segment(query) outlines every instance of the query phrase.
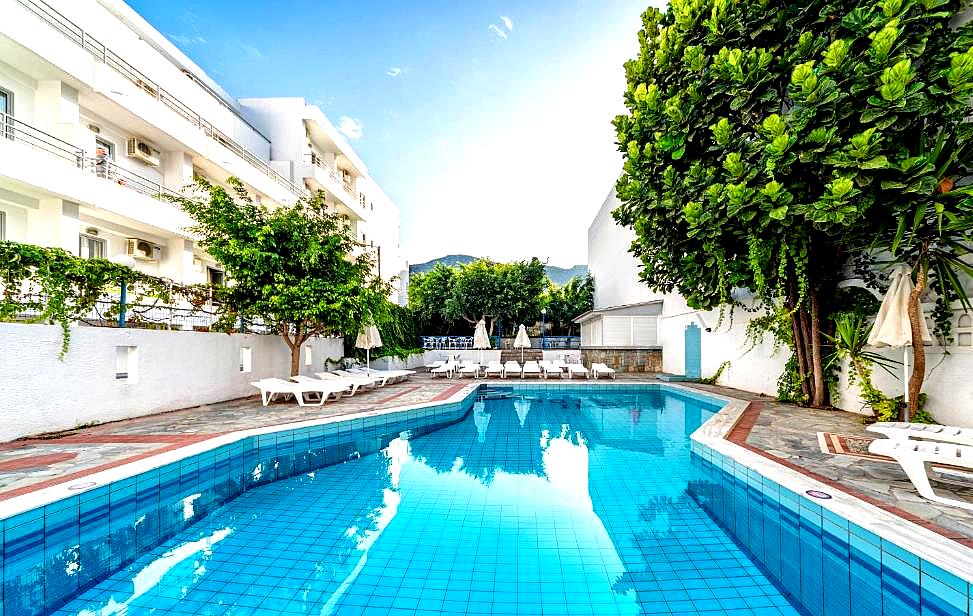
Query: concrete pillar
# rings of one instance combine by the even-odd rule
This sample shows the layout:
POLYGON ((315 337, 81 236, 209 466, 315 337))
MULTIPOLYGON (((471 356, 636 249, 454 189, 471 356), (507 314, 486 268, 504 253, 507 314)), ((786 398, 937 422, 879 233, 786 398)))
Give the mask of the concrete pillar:
POLYGON ((27 224, 26 241, 32 244, 51 247, 59 247, 74 255, 78 255, 78 242, 80 227, 77 204, 56 198, 43 198, 38 200, 38 208, 27 210, 27 224))
POLYGON ((35 93, 35 110, 34 121, 37 127, 54 136, 83 149, 89 145, 90 132, 81 125, 78 97, 78 91, 70 86, 58 80, 38 81, 35 93))
POLYGON ((188 185, 193 184, 193 167, 192 158, 187 154, 181 151, 172 151, 164 153, 160 170, 162 175, 162 183, 167 187, 173 190, 179 191, 188 185))

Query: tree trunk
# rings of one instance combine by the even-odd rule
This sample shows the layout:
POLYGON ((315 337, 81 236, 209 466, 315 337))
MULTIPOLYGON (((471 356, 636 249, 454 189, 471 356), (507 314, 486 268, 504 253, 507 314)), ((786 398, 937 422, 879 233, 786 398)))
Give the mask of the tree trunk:
POLYGON ((290 376, 296 376, 300 374, 300 352, 304 342, 308 339, 308 335, 303 335, 301 326, 295 326, 295 331, 292 338, 289 325, 286 324, 281 327, 280 334, 290 351, 290 376))
POLYGON ((808 377, 809 367, 808 357, 806 353, 805 338, 801 322, 800 311, 798 308, 798 298, 793 282, 790 282, 788 290, 788 294, 785 306, 790 313, 793 337, 794 350, 797 361, 798 373, 800 380, 801 391, 807 400, 811 400, 811 392, 808 377))
POLYGON ((915 286, 909 297, 908 313, 910 321, 913 352, 914 356, 913 367, 908 386, 909 398, 909 413, 912 418, 919 410, 919 399, 924 378, 926 363, 924 344, 920 319, 924 318, 920 303, 920 298, 927 284, 927 272, 924 258, 920 260, 919 269, 915 286))
POLYGON ((820 307, 817 292, 812 290, 810 294, 811 308, 811 316, 810 331, 812 354, 813 393, 811 400, 811 406, 819 408, 824 407, 827 401, 827 388, 825 383, 824 370, 821 347, 820 314, 820 307))

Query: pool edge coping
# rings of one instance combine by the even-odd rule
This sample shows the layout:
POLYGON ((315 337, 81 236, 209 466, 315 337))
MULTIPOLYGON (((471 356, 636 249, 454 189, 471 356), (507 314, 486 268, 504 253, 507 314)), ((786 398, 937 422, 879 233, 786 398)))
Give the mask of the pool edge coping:
POLYGON ((667 386, 726 401, 726 405, 690 435, 691 440, 723 455, 773 481, 804 499, 876 535, 883 541, 889 542, 973 585, 973 549, 963 544, 827 483, 733 442, 728 437, 753 402, 668 382, 667 386), (805 494, 809 490, 821 491, 830 495, 831 499, 812 499, 805 494))

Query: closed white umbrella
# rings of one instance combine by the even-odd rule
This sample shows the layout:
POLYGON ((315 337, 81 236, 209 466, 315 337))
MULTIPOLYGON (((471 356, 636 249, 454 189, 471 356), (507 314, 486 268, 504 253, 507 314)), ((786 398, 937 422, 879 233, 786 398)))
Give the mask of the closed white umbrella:
POLYGON ((514 348, 521 348, 521 362, 523 362, 523 348, 530 348, 531 342, 527 334, 525 325, 521 324, 518 329, 517 335, 513 344, 514 348))
MULTIPOLYGON (((908 348, 912 343, 911 325, 908 312, 909 308, 909 298, 914 288, 909 268, 904 266, 896 269, 891 276, 889 289, 884 298, 867 342, 871 346, 903 347, 903 385, 906 403, 908 404, 908 387, 909 373, 908 348)), ((925 319, 921 316, 919 323, 923 341, 932 342, 925 319)), ((905 419, 908 420, 908 407, 905 419)))
POLYGON ((366 370, 370 370, 370 348, 382 347, 382 342, 378 328, 374 325, 369 325, 360 332, 356 340, 356 348, 366 349, 366 370))
MULTIPOLYGON (((487 332, 485 320, 481 319, 477 324, 475 329, 473 341, 473 349, 479 350, 490 349, 491 345, 490 339, 487 332)), ((480 356, 480 363, 482 363, 483 355, 481 351, 480 356)))

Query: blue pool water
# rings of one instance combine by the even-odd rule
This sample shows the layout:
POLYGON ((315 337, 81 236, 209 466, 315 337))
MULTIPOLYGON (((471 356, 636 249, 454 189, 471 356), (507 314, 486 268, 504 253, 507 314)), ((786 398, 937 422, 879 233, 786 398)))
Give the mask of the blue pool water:
POLYGON ((717 405, 658 389, 619 394, 517 388, 484 390, 464 420, 418 438, 403 432, 379 452, 248 490, 68 602, 57 614, 105 615, 110 614, 399 614, 416 616, 450 614, 789 614, 801 613, 689 494, 703 473, 690 451, 689 435, 718 409, 717 405))

